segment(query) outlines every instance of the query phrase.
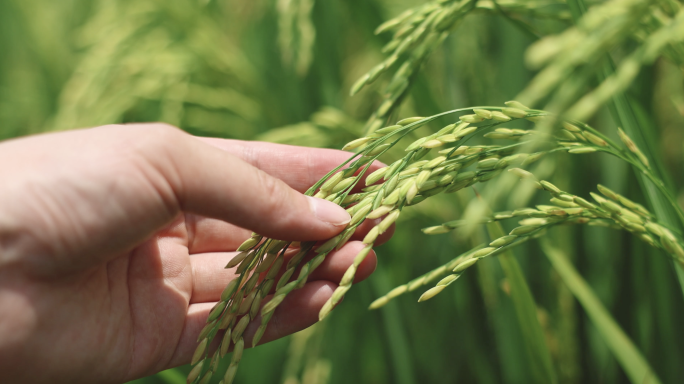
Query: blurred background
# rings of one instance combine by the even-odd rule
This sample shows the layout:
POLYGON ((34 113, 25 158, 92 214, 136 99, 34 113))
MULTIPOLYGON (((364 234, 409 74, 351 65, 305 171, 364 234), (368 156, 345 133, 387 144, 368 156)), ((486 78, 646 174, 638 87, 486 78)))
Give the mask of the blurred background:
MULTIPOLYGON (((197 135, 335 148, 361 135, 365 122, 380 103, 383 78, 354 97, 348 95, 353 82, 385 57, 380 50, 392 37, 372 33, 380 23, 424 2, 415 0, 118 0, 0 0, 0 139, 53 131, 115 123, 164 121, 197 135)), ((487 240, 484 228, 465 238, 457 233, 425 237, 419 229, 458 218, 473 195, 473 189, 431 199, 403 213, 393 240, 378 249, 379 267, 374 275, 351 290, 343 304, 324 322, 301 333, 246 352, 235 382, 304 384, 343 383, 529 383, 533 377, 506 280, 497 259, 485 259, 435 299, 417 304, 422 289, 400 297, 378 311, 366 310, 372 300, 487 240)), ((571 260, 618 323, 643 354, 664 383, 682 382, 684 375, 684 301, 670 261, 627 234, 606 228, 560 228, 547 235, 571 260)), ((534 75, 524 65, 525 48, 536 38, 507 17, 483 10, 471 13, 430 57, 393 118, 431 115, 445 110, 478 105, 499 105, 515 97, 534 75)), ((630 382, 601 337, 534 241, 514 250, 537 304, 537 314, 560 383, 617 383, 630 382)), ((658 149, 675 186, 681 186, 684 99, 681 70, 664 60, 645 67, 630 91, 641 117, 655 128, 658 149)), ((629 166, 606 156, 571 157, 559 153, 548 158, 536 169, 562 188, 586 196, 599 182, 642 203, 643 199, 629 166)), ((534 24, 545 33, 560 31, 572 23, 563 3, 551 4, 555 17, 537 17, 534 24)), ((543 196, 506 191, 495 207, 501 209, 545 202, 543 196)), ((180 367, 133 383, 184 383, 188 367, 180 367)), ((604 110, 591 124, 614 137, 615 125, 604 110)), ((390 152, 385 161, 390 162, 402 154, 390 152)), ((418 135, 442 126, 425 127, 418 135)))

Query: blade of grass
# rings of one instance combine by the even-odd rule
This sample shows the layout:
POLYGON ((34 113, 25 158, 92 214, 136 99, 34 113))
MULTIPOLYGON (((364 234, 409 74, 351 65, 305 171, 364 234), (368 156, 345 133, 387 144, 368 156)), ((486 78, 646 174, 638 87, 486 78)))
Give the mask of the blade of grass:
POLYGON ((514 25, 528 37, 534 40, 538 40, 542 35, 530 24, 511 15, 502 8, 501 7, 496 0, 494 0, 493 3, 496 9, 499 13, 501 15, 511 23, 514 25))
MULTIPOLYGON (((463 332, 462 336, 463 340, 463 344, 468 346, 466 354, 467 364, 471 369, 477 383, 484 384, 493 384, 501 381, 497 377, 497 372, 487 368, 493 365, 486 352, 488 347, 479 336, 477 332, 463 332)), ((475 330, 483 326, 480 316, 474 316, 474 307, 472 297, 466 290, 453 290, 454 304, 457 309, 458 316, 457 320, 459 325, 465 329, 475 330)))
MULTIPOLYGON (((496 348, 486 349, 488 351, 495 351, 497 359, 489 357, 489 364, 498 364, 499 368, 496 373, 500 376, 497 382, 512 383, 529 382, 531 376, 529 360, 527 353, 520 353, 520 346, 523 342, 523 336, 516 322, 509 320, 516 317, 513 303, 509 301, 506 294, 496 282, 501 277, 500 263, 494 259, 480 261, 476 270, 478 286, 481 291, 483 304, 488 326, 484 329, 488 336, 492 336, 492 341, 496 348)), ((484 228, 481 228, 470 237, 469 242, 472 248, 480 246, 484 243, 487 237, 484 228)), ((482 343, 482 334, 467 332, 472 337, 482 343)), ((467 324, 462 324, 467 328, 467 324)))
POLYGON ((647 383, 656 384, 660 383, 658 377, 640 352, 616 322, 574 267, 560 251, 552 246, 549 239, 541 238, 540 243, 545 254, 565 284, 577 299, 621 366, 626 372, 632 383, 637 384, 647 383))
MULTIPOLYGON (((511 250, 501 254, 498 258, 510 285, 510 290, 518 320, 530 358, 531 367, 535 381, 541 383, 556 383, 557 379, 551 359, 551 355, 545 340, 543 332, 537 316, 537 308, 533 297, 519 265, 511 250)), ((487 228, 491 238, 495 239, 506 235, 501 226, 498 222, 487 223, 487 228)))
POLYGON ((178 369, 169 369, 164 371, 160 372, 156 375, 159 379, 166 383, 173 384, 186 384, 186 374, 181 373, 178 369))
MULTIPOLYGON (((390 346, 391 356, 395 373, 396 382, 400 384, 411 384, 415 383, 415 377, 413 367, 413 360, 411 356, 409 345, 406 336, 406 330, 401 321, 402 317, 399 310, 398 305, 395 301, 391 301, 381 309, 382 316, 384 321, 387 340, 390 346)), ((373 290, 375 295, 381 295, 392 289, 386 275, 383 270, 378 270, 371 281, 373 290)))
MULTIPOLYGON (((626 132, 648 159, 655 175, 662 180, 671 192, 672 183, 668 182, 665 171, 660 158, 653 155, 658 152, 655 147, 656 139, 653 131, 640 123, 625 93, 619 93, 614 96, 608 106, 614 122, 626 132)), ((677 207, 672 207, 670 202, 660 193, 655 185, 643 174, 635 169, 636 174, 642 190, 656 216, 663 222, 675 228, 681 229, 684 222, 680 222, 675 214, 677 207)), ((576 25, 588 8, 583 0, 567 0, 574 21, 576 25)), ((597 75, 599 83, 603 81, 615 72, 615 64, 608 54, 600 71, 597 75)), ((681 265, 673 262, 680 286, 684 295, 684 270, 681 265)))

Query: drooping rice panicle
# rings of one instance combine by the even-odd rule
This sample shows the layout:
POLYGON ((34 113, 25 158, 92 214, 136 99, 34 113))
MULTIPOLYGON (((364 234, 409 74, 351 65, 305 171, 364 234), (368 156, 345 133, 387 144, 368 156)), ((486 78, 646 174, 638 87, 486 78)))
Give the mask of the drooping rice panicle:
MULTIPOLYGON (((648 171, 628 137, 620 133, 627 150, 619 146, 591 127, 576 121, 567 121, 551 136, 532 130, 511 129, 498 127, 516 120, 528 120, 535 124, 550 114, 530 109, 517 102, 509 102, 506 107, 484 107, 461 109, 427 117, 408 118, 347 144, 346 149, 357 149, 357 153, 310 188, 306 194, 327 199, 345 208, 352 218, 347 228, 335 237, 322 243, 294 243, 265 238, 255 233, 238 248, 239 253, 226 265, 235 269, 239 276, 228 285, 207 320, 207 325, 200 335, 198 348, 193 358, 194 367, 188 383, 197 383, 214 374, 219 361, 233 348, 233 357, 223 380, 227 384, 232 382, 244 347, 257 345, 275 311, 291 291, 303 287, 309 276, 331 252, 341 248, 366 219, 382 219, 363 239, 364 246, 344 275, 339 285, 319 313, 319 319, 324 319, 350 289, 359 266, 371 252, 378 237, 399 219, 403 209, 440 193, 452 193, 471 185, 490 181, 508 168, 511 173, 534 181, 534 175, 516 166, 526 166, 548 153, 566 151, 570 153, 603 152, 616 156, 648 171), (405 155, 388 166, 369 173, 371 163, 416 129, 438 118, 461 112, 459 120, 405 146, 405 155), (492 139, 514 140, 513 145, 464 145, 472 136, 481 134, 492 139), (530 154, 520 152, 526 142, 541 141, 548 149, 530 154), (243 334, 248 324, 261 316, 260 324, 252 340, 245 340, 243 334), (221 339, 218 352, 210 358, 206 347, 220 332, 225 332, 221 339), (285 263, 285 252, 294 255, 285 263), (295 279, 294 272, 301 264, 301 270, 295 279), (302 264, 307 254, 313 258, 302 264), (283 272, 277 283, 274 277, 283 272)), ((521 218, 520 225, 503 238, 493 240, 488 246, 474 249, 444 265, 391 291, 371 304, 371 308, 378 308, 393 298, 441 278, 437 285, 421 296, 420 302, 434 297, 483 257, 493 256, 507 248, 541 235, 551 226, 568 223, 611 226, 628 230, 652 245, 665 250, 683 263, 682 241, 657 222, 644 207, 602 186, 600 190, 608 199, 596 197, 597 205, 561 190, 543 179, 535 184, 552 195, 551 205, 498 213, 482 221, 521 218)), ((428 234, 445 233, 464 224, 461 219, 423 230, 428 234)))

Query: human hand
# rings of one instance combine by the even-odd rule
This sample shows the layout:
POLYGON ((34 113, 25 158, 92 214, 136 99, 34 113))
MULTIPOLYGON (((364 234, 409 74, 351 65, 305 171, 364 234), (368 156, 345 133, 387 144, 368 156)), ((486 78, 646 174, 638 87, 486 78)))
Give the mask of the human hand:
MULTIPOLYGON (((104 127, 31 137, 0 143, 0 382, 120 383, 189 362, 205 319, 228 282, 236 276, 224 268, 238 246, 254 231, 269 237, 286 240, 324 240, 342 231, 350 216, 337 205, 300 194, 350 155, 341 151, 303 148, 263 143, 197 138, 163 124, 104 127)), ((331 295, 362 244, 352 240, 325 260, 301 290, 293 291, 277 309, 261 342, 273 340, 315 324, 320 308, 331 295)), ((372 253, 358 269, 356 282, 365 279, 375 268, 376 259, 372 253)), ((353 239, 361 239, 374 223, 364 223, 353 239)), ((246 330, 247 339, 256 331, 257 323, 246 330)), ((392 235, 389 230, 381 241, 392 235)))

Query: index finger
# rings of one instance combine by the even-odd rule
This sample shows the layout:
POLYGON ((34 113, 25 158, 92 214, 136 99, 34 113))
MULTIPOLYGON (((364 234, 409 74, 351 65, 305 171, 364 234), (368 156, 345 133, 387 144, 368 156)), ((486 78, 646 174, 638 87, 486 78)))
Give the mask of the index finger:
MULTIPOLYGON (((304 192, 330 171, 350 158, 353 153, 332 149, 313 148, 263 142, 197 137, 201 141, 226 151, 272 176, 282 180, 292 188, 300 192, 304 192)), ((367 176, 371 172, 384 166, 381 162, 375 161, 366 173, 367 176)))

